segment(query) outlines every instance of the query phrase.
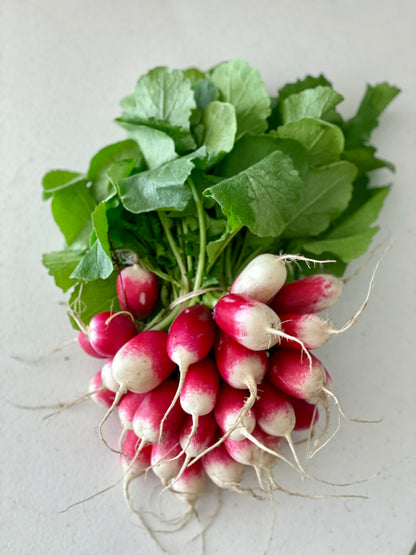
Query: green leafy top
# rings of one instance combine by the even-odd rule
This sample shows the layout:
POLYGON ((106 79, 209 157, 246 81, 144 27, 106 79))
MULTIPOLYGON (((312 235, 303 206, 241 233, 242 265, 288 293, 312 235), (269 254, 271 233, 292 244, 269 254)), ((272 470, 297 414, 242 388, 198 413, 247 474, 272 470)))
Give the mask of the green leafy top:
POLYGON ((196 68, 169 71, 166 67, 155 68, 139 79, 133 93, 122 99, 122 115, 116 120, 127 132, 127 139, 105 147, 93 157, 85 173, 62 170, 51 171, 43 178, 43 198, 51 201, 52 214, 64 237, 63 250, 44 255, 43 261, 59 287, 71 293, 71 302, 78 303, 85 323, 98 311, 116 307, 115 278, 122 265, 121 249, 135 252, 144 266, 155 273, 164 284, 159 308, 162 315, 169 312, 168 305, 174 298, 191 290, 214 285, 226 289, 238 271, 259 253, 285 251, 336 259, 333 272, 341 272, 348 262, 364 253, 378 227, 373 226, 389 187, 371 187, 368 173, 379 168, 394 169, 389 162, 377 158, 375 148, 368 142, 381 114, 400 90, 386 83, 368 87, 355 116, 345 121, 337 110, 343 98, 323 75, 311 76, 282 86, 275 97, 270 98, 258 72, 243 60, 230 60, 204 72, 196 68))

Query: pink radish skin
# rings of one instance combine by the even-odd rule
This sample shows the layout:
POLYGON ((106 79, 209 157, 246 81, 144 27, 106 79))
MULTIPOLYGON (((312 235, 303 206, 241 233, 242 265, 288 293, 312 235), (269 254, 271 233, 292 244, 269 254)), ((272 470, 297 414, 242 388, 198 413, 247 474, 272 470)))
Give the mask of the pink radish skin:
POLYGON ((111 407, 115 398, 115 394, 104 387, 102 382, 101 371, 99 371, 90 379, 89 390, 90 393, 94 391, 97 392, 90 396, 93 401, 99 405, 106 407, 111 407))
POLYGON ((135 324, 129 316, 123 313, 102 312, 92 317, 88 326, 88 338, 93 349, 98 353, 106 357, 111 357, 128 341, 137 334, 137 329, 135 324))
POLYGON ((188 458, 195 457, 201 453, 212 444, 218 430, 217 423, 212 413, 199 417, 198 427, 194 435, 190 437, 193 430, 193 418, 189 415, 186 416, 180 431, 179 440, 181 446, 188 458))
MULTIPOLYGON (((141 438, 144 442, 152 444, 158 442, 159 435, 160 423, 175 394, 177 382, 173 380, 165 380, 164 382, 145 396, 135 413, 133 421, 133 429, 137 436, 141 438)), ((161 441, 165 441, 179 430, 185 415, 178 402, 173 407, 169 415, 166 420, 166 426, 161 441)))
POLYGON ((268 368, 268 357, 266 351, 252 351, 241 345, 234 340, 224 332, 219 331, 215 344, 215 354, 217 366, 221 376, 227 384, 236 389, 248 389, 250 392, 250 399, 248 403, 251 407, 254 403, 257 395, 257 385, 263 380, 268 368))
MULTIPOLYGON (((281 313, 279 316, 281 318, 282 328, 285 333, 302 341, 306 349, 311 350, 316 349, 324 345, 335 331, 328 322, 316 314, 281 313)), ((299 350, 302 348, 299 343, 289 339, 282 338, 282 347, 299 350)))
POLYGON ((246 296, 257 300, 267 304, 276 294, 286 281, 287 275, 287 270, 284 261, 286 257, 282 257, 267 253, 259 255, 255 258, 245 267, 232 284, 231 293, 246 296))
POLYGON ((125 479, 130 480, 143 474, 151 465, 151 446, 145 446, 137 457, 135 457, 138 445, 140 440, 131 429, 126 434, 122 443, 122 450, 125 455, 120 455, 120 461, 124 472, 126 472, 125 479), (133 464, 131 464, 134 458, 133 464))
POLYGON ((278 314, 294 312, 297 313, 316 313, 327 309, 334 305, 340 296, 343 288, 343 281, 335 276, 328 274, 315 274, 293 282, 284 285, 278 292, 273 299, 270 305, 278 314))
POLYGON ((298 352, 294 350, 284 349, 278 349, 271 355, 269 367, 268 377, 272 384, 279 389, 292 396, 308 402, 312 404, 316 404, 326 398, 325 390, 326 378, 326 371, 323 365, 315 356, 311 355, 312 361, 312 365, 298 352))
POLYGON ((161 423, 161 429, 160 433, 162 434, 165 421, 173 405, 179 397, 182 390, 188 369, 190 365, 204 359, 212 348, 215 340, 216 328, 211 311, 207 306, 201 304, 189 307, 182 311, 175 319, 170 328, 166 347, 168 355, 172 361, 179 366, 180 375, 179 382, 176 393, 172 401, 172 405, 168 408, 164 417, 161 423))
MULTIPOLYGON (((264 492, 270 490, 270 486, 265 487, 263 482, 262 471, 264 471, 271 482, 271 469, 277 461, 276 457, 264 451, 247 438, 241 441, 235 441, 230 438, 226 438, 224 445, 230 457, 241 464, 252 466, 255 470, 261 488, 264 492)), ((267 446, 275 452, 280 451, 281 445, 280 438, 276 437, 271 437, 264 433, 257 427, 253 432, 253 436, 259 442, 264 445, 268 444, 267 446)))
POLYGON ((205 483, 205 473, 201 463, 197 461, 197 463, 187 468, 182 475, 170 488, 177 496, 193 510, 197 501, 204 491, 205 483))
POLYGON ((224 435, 233 429, 229 437, 236 441, 241 441, 254 430, 256 424, 254 411, 250 408, 243 417, 239 425, 235 427, 236 422, 240 416, 245 404, 246 397, 243 390, 237 390, 225 385, 220 390, 219 395, 215 409, 215 418, 220 428, 224 435))
POLYGON ((120 385, 120 389, 124 392, 128 390, 137 393, 145 393, 152 390, 164 381, 175 369, 175 365, 168 356, 166 351, 167 335, 164 331, 146 331, 137 335, 129 341, 118 351, 113 360, 112 370, 115 381, 120 385))
POLYGON ((296 418, 294 410, 287 395, 277 390, 268 382, 264 381, 259 388, 258 398, 254 407, 257 426, 265 433, 273 436, 286 438, 299 469, 304 472, 297 455, 291 436, 291 434, 295 426, 296 418))
POLYGON ((118 415, 123 429, 130 430, 134 429, 132 424, 135 413, 146 394, 136 393, 128 391, 120 402, 118 406, 118 415))
POLYGON ((168 485, 170 481, 174 479, 179 473, 185 460, 185 456, 182 452, 177 435, 176 437, 172 437, 162 443, 156 443, 152 445, 151 463, 154 474, 158 476, 164 486, 168 485))
POLYGON ((120 305, 124 311, 129 311, 137 320, 142 320, 151 315, 155 308, 158 300, 158 282, 156 276, 138 264, 125 267, 117 277, 117 294, 120 305))
POLYGON ((307 430, 317 423, 319 418, 319 412, 317 407, 315 404, 311 404, 301 399, 298 399, 294 397, 289 397, 290 402, 294 410, 296 419, 294 431, 300 431, 307 430))
POLYGON ((101 373, 103 384, 106 388, 115 393, 119 390, 119 385, 114 379, 112 373, 112 357, 104 364, 101 370, 101 373))
POLYGON ((222 489, 230 489, 238 492, 239 493, 245 493, 249 490, 243 490, 239 485, 243 477, 245 469, 244 465, 232 459, 223 445, 220 445, 205 455, 202 459, 202 465, 207 475, 216 486, 222 489))
POLYGON ((106 355, 102 355, 95 351, 91 345, 86 334, 81 331, 79 331, 77 336, 78 342, 83 351, 87 354, 93 357, 98 358, 106 358, 106 355))
POLYGON ((277 333, 281 332, 281 323, 279 318, 275 312, 269 307, 263 303, 253 299, 239 295, 233 294, 227 294, 218 301, 214 309, 214 319, 220 329, 241 345, 253 351, 265 351, 280 341, 280 337, 277 333))
POLYGON ((183 410, 190 415, 201 416, 208 414, 214 409, 218 394, 220 384, 218 371, 214 362, 210 358, 206 358, 189 366, 179 398, 183 410))

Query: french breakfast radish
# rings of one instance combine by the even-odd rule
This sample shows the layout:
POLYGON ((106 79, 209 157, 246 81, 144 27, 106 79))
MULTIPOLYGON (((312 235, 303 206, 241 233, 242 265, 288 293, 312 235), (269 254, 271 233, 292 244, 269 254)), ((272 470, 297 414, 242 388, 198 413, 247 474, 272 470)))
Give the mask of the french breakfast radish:
MULTIPOLYGON (((171 379, 167 379, 156 388, 146 394, 135 413, 133 420, 133 429, 137 436, 144 442, 152 444, 157 443, 159 438, 160 423, 172 401, 176 391, 177 384, 175 380, 171 379)), ((179 431, 181 425, 185 415, 179 403, 175 403, 166 420, 166 428, 161 439, 162 442, 179 431)))
POLYGON ((180 445, 178 436, 172 435, 162 443, 154 443, 152 446, 151 463, 154 474, 158 476, 164 486, 168 485, 170 481, 174 479, 179 473, 185 460, 185 456, 180 445))
POLYGON ((308 430, 318 422, 319 418, 319 410, 317 404, 311 404, 301 399, 296 398, 291 396, 288 397, 295 413, 296 420, 294 428, 294 431, 299 431, 308 430))
POLYGON ((117 294, 120 305, 122 309, 131 313, 137 320, 142 320, 151 315, 155 308, 158 300, 158 282, 156 276, 152 273, 143 268, 140 264, 136 263, 123 268, 117 278, 117 294))
POLYGON ((119 385, 114 379, 112 372, 112 358, 109 358, 104 364, 101 369, 101 373, 102 379, 103 384, 106 388, 115 393, 119 390, 119 385))
MULTIPOLYGON (((219 374, 215 364, 210 358, 206 358, 189 366, 179 398, 182 409, 188 414, 192 416, 192 429, 188 437, 188 444, 195 434, 198 426, 199 417, 206 415, 213 411, 216 403, 220 384, 219 374)), ((187 446, 183 448, 186 453, 187 446)))
POLYGON ((254 406, 257 426, 264 432, 270 435, 278 437, 284 437, 288 443, 299 469, 304 473, 302 466, 299 461, 291 436, 291 434, 295 426, 296 418, 294 410, 287 395, 278 390, 265 380, 259 388, 257 401, 254 406))
POLYGON ((278 313, 315 313, 323 311, 333 306, 338 299, 341 293, 343 285, 343 280, 330 274, 315 274, 284 285, 276 294, 269 305, 278 313))
POLYGON ((105 312, 97 314, 91 318, 88 327, 88 339, 91 345, 96 352, 106 357, 111 357, 128 341, 137 334, 137 329, 135 323, 129 315, 122 312, 117 313, 105 312))
POLYGON ((250 392, 250 397, 246 404, 249 408, 254 404, 257 394, 257 385, 263 380, 268 368, 268 357, 266 351, 252 351, 237 342, 221 330, 217 334, 215 345, 215 356, 218 370, 225 382, 232 387, 236 389, 248 389, 250 392))
POLYGON ((259 255, 249 262, 234 281, 231 287, 231 293, 246 296, 268 304, 282 287, 285 283, 287 276, 287 272, 286 263, 298 260, 307 262, 329 262, 327 261, 319 261, 298 255, 291 255, 287 254, 281 255, 276 255, 268 253, 264 253, 259 255))
POLYGON ((273 385, 290 396, 298 398, 313 404, 326 400, 326 370, 322 363, 312 354, 312 365, 303 359, 300 353, 294 350, 278 348, 270 356, 268 378, 273 385))
POLYGON ((112 405, 102 420, 99 426, 99 434, 104 443, 111 449, 103 437, 102 430, 103 425, 123 395, 128 391, 136 393, 146 393, 154 389, 163 382, 173 372, 175 365, 168 356, 166 350, 167 335, 164 331, 150 330, 136 335, 121 347, 114 357, 112 364, 112 374, 114 379, 120 386, 117 392, 112 405))
POLYGON ((100 370, 94 374, 90 381, 89 386, 89 393, 91 393, 91 399, 97 404, 108 408, 112 406, 113 402, 114 402, 115 394, 104 386, 102 381, 101 370, 100 370))
POLYGON ((119 443, 121 453, 121 445, 128 430, 133 430, 133 421, 134 415, 138 407, 146 394, 135 393, 130 391, 128 391, 121 400, 118 405, 118 414, 119 418, 122 428, 122 432, 119 443))
POLYGON ((96 358, 106 358, 106 355, 99 354, 92 346, 87 336, 83 331, 79 331, 77 337, 78 343, 84 352, 89 355, 96 358))
POLYGON ((251 350, 256 351, 265 351, 280 342, 282 338, 287 338, 299 343, 310 361, 310 355, 300 340, 291 336, 287 336, 282 330, 282 326, 279 316, 267 305, 257 300, 247 297, 235 294, 226 294, 216 304, 214 310, 214 319, 219 328, 238 343, 251 350))
POLYGON ((216 486, 222 489, 226 489, 249 495, 257 499, 260 498, 250 489, 242 488, 240 484, 243 478, 245 466, 231 457, 227 451, 223 444, 217 447, 202 457, 202 465, 207 475, 216 486))
POLYGON ((177 390, 171 404, 162 420, 160 433, 162 434, 165 420, 174 404, 180 395, 189 366, 205 358, 208 354, 213 346, 216 332, 216 328, 211 311, 207 306, 200 304, 185 308, 174 320, 169 330, 166 347, 169 358, 179 366, 180 375, 177 390))

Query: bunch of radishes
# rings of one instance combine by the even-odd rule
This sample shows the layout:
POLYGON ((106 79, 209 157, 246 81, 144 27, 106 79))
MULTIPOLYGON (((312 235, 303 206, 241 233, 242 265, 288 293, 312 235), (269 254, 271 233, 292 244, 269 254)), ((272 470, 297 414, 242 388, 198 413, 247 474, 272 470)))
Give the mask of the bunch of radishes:
POLYGON ((218 487, 256 495, 240 485, 246 464, 255 468, 261 490, 269 492, 276 486, 270 470, 277 459, 281 459, 306 476, 291 437, 292 430, 312 430, 318 419, 317 404, 324 406, 328 421, 327 399, 332 396, 330 376, 320 361, 309 352, 324 344, 335 330, 317 314, 333 305, 340 295, 343 281, 329 274, 317 274, 286 284, 288 264, 302 256, 262 254, 251 261, 233 282, 229 293, 222 296, 212 310, 203 304, 196 304, 198 297, 188 298, 167 331, 152 329, 139 332, 136 322, 153 314, 158 298, 158 282, 155 276, 137 264, 125 267, 118 276, 117 291, 122 312, 96 314, 89 323, 87 334, 79 332, 79 344, 89 355, 108 359, 90 383, 91 398, 108 408, 99 428, 116 407, 122 427, 119 449, 125 484, 151 467, 164 486, 180 496, 192 509, 203 490, 205 473, 218 487), (281 437, 288 442, 294 461, 280 454, 281 437))

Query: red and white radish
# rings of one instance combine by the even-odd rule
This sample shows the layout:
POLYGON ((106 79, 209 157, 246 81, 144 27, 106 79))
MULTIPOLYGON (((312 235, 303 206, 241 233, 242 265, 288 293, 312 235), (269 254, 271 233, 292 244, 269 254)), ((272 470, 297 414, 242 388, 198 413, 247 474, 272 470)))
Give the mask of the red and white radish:
POLYGON ((123 268, 117 278, 117 294, 120 305, 122 309, 131 313, 137 320, 142 320, 148 317, 155 309, 158 299, 158 282, 156 276, 152 273, 143 268, 140 264, 137 263, 123 268))
POLYGON ((256 473, 260 486, 263 491, 270 491, 271 470, 276 462, 276 456, 264 451, 258 444, 265 445, 267 441, 275 454, 280 450, 281 445, 280 438, 276 437, 269 437, 260 429, 256 427, 252 434, 257 443, 255 443, 249 439, 245 439, 237 441, 227 437, 224 443, 225 448, 232 459, 244 465, 248 465, 253 467, 256 473), (264 485, 262 474, 264 470, 269 480, 269 484, 267 488, 264 485))
POLYGON ((296 420, 294 428, 294 431, 299 431, 308 430, 318 422, 319 418, 319 410, 316 404, 311 404, 303 400, 294 397, 288 396, 295 413, 296 420))
MULTIPOLYGON (((169 379, 160 384, 159 386, 146 394, 135 413, 133 420, 133 429, 137 436, 145 443, 153 444, 158 442, 159 437, 160 423, 172 401, 175 394, 177 385, 175 380, 169 379)), ((166 441, 169 437, 178 433, 185 415, 179 403, 175 403, 169 415, 166 420, 166 428, 160 441, 166 441)))
POLYGON ((329 262, 327 261, 319 261, 298 255, 277 255, 266 253, 258 256, 251 260, 234 281, 231 288, 231 293, 246 296, 268 304, 285 283, 287 276, 287 272, 286 263, 298 260, 307 262, 329 262))
POLYGON ((248 297, 234 294, 226 294, 219 300, 214 309, 214 318, 219 328, 227 334, 238 343, 251 350, 256 351, 263 351, 268 349, 280 342, 282 338, 286 337, 300 343, 307 357, 310 356, 300 340, 286 335, 282 330, 282 326, 279 316, 267 305, 261 302, 248 297))
POLYGON ((101 371, 97 371, 93 376, 90 381, 89 386, 89 391, 92 400, 99 405, 106 407, 111 407, 114 401, 115 395, 114 393, 103 386, 101 371))
POLYGON ((205 483, 205 473, 201 463, 199 462, 190 466, 185 470, 180 478, 172 484, 172 485, 169 489, 177 495, 177 497, 187 504, 191 512, 195 512, 195 504, 204 491, 205 483))
POLYGON ((164 486, 168 485, 170 481, 174 479, 179 473, 183 465, 185 458, 185 456, 180 445, 178 436, 172 436, 161 443, 156 443, 152 445, 151 463, 153 472, 158 476, 164 486))
POLYGON ((99 354, 92 346, 87 336, 83 331, 79 331, 77 337, 78 342, 83 351, 87 354, 93 357, 98 358, 106 358, 106 355, 99 354))
POLYGON ((120 452, 122 442, 127 431, 133 429, 133 421, 134 415, 138 407, 146 394, 136 393, 128 391, 118 404, 118 414, 122 428, 122 433, 120 437, 120 452))
POLYGON ((243 488, 240 486, 245 470, 245 466, 231 457, 230 456, 223 444, 217 447, 202 457, 202 465, 206 473, 211 480, 217 487, 234 491, 241 494, 246 494, 259 499, 251 489, 243 488))
POLYGON ((294 312, 307 314, 321 312, 333 306, 338 299, 341 293, 344 281, 330 274, 315 274, 286 284, 277 292, 270 305, 278 314, 294 312))
MULTIPOLYGON (((212 412, 215 406, 217 400, 220 383, 218 371, 214 362, 210 358, 206 358, 201 361, 195 363, 189 366, 179 398, 183 410, 188 414, 192 416, 192 429, 188 436, 188 444, 196 432, 198 426, 199 418, 212 412)), ((182 448, 187 452, 186 446, 182 448)))
POLYGON ((114 379, 120 386, 117 392, 112 405, 102 420, 99 427, 99 434, 104 443, 112 450, 103 437, 102 430, 103 425, 123 395, 128 391, 136 393, 146 393, 154 389, 160 384, 173 372, 175 365, 168 356, 166 350, 167 335, 164 331, 150 330, 140 333, 131 339, 115 354, 112 365, 112 374, 114 379))
POLYGON ((328 393, 326 386, 326 370, 322 363, 313 355, 311 355, 312 365, 302 357, 300 353, 294 350, 279 348, 271 354, 269 366, 268 378, 274 386, 291 396, 298 398, 313 404, 325 401, 328 393))
POLYGON ((161 429, 160 433, 162 434, 164 423, 173 405, 178 399, 184 384, 185 379, 189 366, 205 358, 213 347, 216 331, 215 325, 211 311, 207 306, 201 304, 189 307, 184 310, 176 317, 171 326, 169 331, 166 348, 168 355, 172 361, 178 365, 180 373, 179 382, 176 393, 172 401, 172 405, 168 409, 161 423, 161 429))
POLYGON ((102 312, 92 317, 88 326, 88 338, 91 345, 96 352, 106 357, 111 357, 128 341, 137 334, 137 329, 135 324, 131 317, 124 313, 120 313, 102 312))
POLYGON ((220 331, 218 332, 215 344, 215 356, 218 370, 226 383, 236 389, 248 389, 250 392, 250 397, 245 406, 251 407, 254 403, 257 395, 257 385, 263 380, 268 368, 268 357, 266 351, 253 351, 236 342, 224 332, 220 331))
POLYGON ((300 470, 304 473, 302 466, 299 461, 291 436, 291 434, 295 426, 296 419, 294 410, 287 395, 277 390, 267 381, 263 381, 259 388, 258 397, 254 407, 257 426, 264 432, 272 436, 280 437, 284 437, 287 441, 297 464, 300 470))
POLYGON ((101 373, 103 384, 106 388, 115 393, 119 390, 119 385, 114 379, 112 372, 112 358, 108 360, 104 364, 101 369, 101 373))
POLYGON ((168 336, 165 332, 156 330, 148 330, 137 335, 129 341, 118 351, 113 360, 112 369, 114 379, 120 386, 120 390, 125 391, 129 390, 138 393, 145 393, 152 390, 163 382, 172 373, 175 368, 175 364, 168 356, 166 348, 168 336))

